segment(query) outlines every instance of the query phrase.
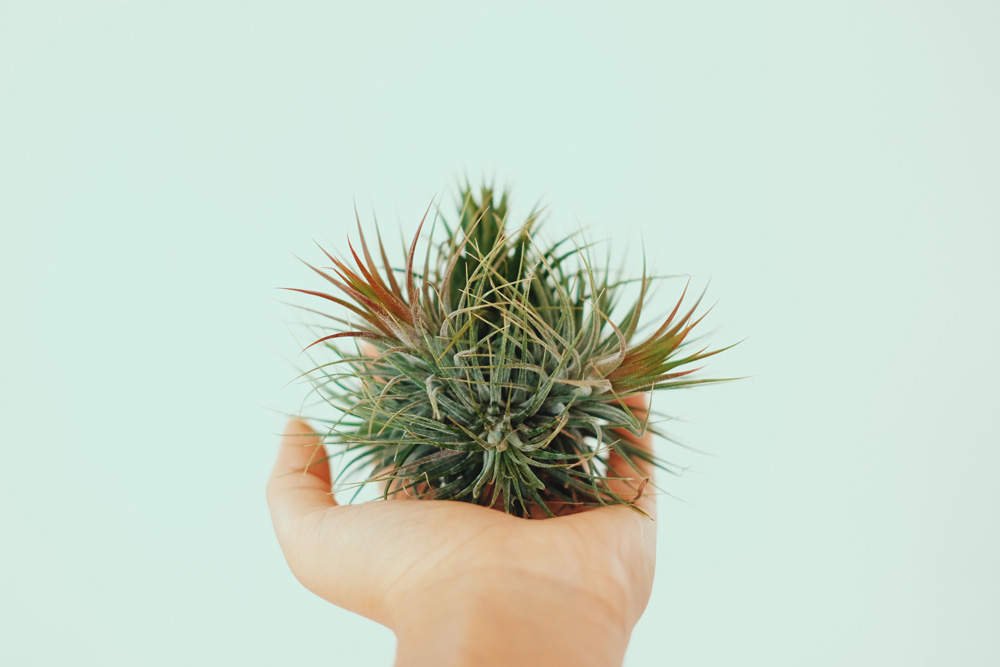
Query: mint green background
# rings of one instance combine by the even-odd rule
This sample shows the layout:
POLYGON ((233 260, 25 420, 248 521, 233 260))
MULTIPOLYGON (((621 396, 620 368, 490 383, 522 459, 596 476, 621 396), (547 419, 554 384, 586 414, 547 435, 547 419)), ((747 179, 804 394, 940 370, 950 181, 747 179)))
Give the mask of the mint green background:
POLYGON ((669 397, 679 436, 714 456, 661 450, 694 469, 664 484, 683 501, 661 498, 658 573, 652 600, 632 639, 626 665, 994 665, 1000 663, 1000 563, 997 409, 998 178, 1000 174, 1000 4, 989 2, 857 0, 827 2, 569 3, 370 3, 361 8, 322 2, 0 2, 0 438, 3 442, 0 659, 4 664, 211 664, 388 665, 393 657, 392 633, 312 597, 289 574, 272 535, 262 491, 283 419, 266 407, 294 410, 300 397, 283 358, 297 349, 273 287, 313 284, 291 253, 314 256, 313 237, 343 249, 355 198, 370 230, 372 205, 384 229, 411 232, 433 195, 451 206, 450 186, 463 170, 513 183, 521 212, 542 196, 551 206, 550 233, 583 224, 637 264, 641 239, 654 269, 690 273, 718 304, 706 323, 720 343, 749 339, 711 364, 714 374, 755 375, 751 380, 669 397))

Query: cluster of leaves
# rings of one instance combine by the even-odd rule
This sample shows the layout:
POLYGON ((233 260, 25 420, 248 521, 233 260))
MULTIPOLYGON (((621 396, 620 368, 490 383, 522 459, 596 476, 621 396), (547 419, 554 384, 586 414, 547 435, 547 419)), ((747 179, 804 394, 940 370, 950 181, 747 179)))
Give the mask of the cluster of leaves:
POLYGON ((644 270, 639 280, 613 280, 609 270, 592 267, 587 246, 577 246, 572 235, 544 248, 536 243, 537 211, 513 232, 507 229, 508 195, 484 186, 477 195, 467 183, 461 192, 457 221, 450 226, 443 216, 444 242, 428 242, 422 268, 417 260, 417 246, 430 206, 411 242, 402 271, 393 269, 379 234, 377 250, 380 269, 358 224, 360 254, 348 242, 353 265, 321 250, 332 266, 312 269, 336 290, 294 290, 339 306, 357 317, 348 319, 314 309, 337 324, 307 348, 325 349, 335 357, 305 372, 317 393, 341 415, 328 421, 327 443, 340 446, 347 461, 339 475, 362 466, 374 471, 366 482, 383 481, 384 492, 499 506, 509 513, 525 517, 535 505, 552 516, 551 506, 634 505, 643 484, 637 483, 628 497, 614 490, 611 479, 637 479, 637 458, 674 473, 674 469, 624 434, 659 433, 624 402, 630 395, 721 381, 692 379, 692 364, 723 350, 690 349, 699 301, 682 309, 687 289, 658 329, 636 341, 642 306, 653 281, 644 270), (639 283, 637 297, 617 323, 611 317, 628 283, 639 283), (633 470, 613 470, 607 462, 613 451, 633 470), (365 339, 350 352, 340 348, 343 339, 365 339))

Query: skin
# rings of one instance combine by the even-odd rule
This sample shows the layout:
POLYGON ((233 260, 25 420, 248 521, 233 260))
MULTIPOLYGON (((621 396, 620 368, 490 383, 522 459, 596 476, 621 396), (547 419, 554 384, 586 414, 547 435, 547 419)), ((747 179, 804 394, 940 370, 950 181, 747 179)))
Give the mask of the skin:
MULTIPOLYGON (((277 538, 293 575, 309 590, 332 603, 383 624, 397 633, 397 665, 513 665, 528 664, 621 665, 632 629, 646 607, 653 582, 656 546, 654 521, 624 506, 585 508, 554 518, 517 518, 491 508, 455 501, 413 500, 398 492, 391 499, 341 507, 331 492, 330 470, 321 440, 302 420, 288 422, 267 488, 267 498, 277 538)), ((644 478, 653 481, 653 466, 637 461, 641 476, 614 453, 608 464, 624 479, 614 481, 615 491, 626 498, 635 498, 644 478)), ((655 519, 655 497, 649 492, 639 495, 637 505, 655 519)), ((641 394, 626 401, 641 420, 648 398, 641 394)), ((620 429, 618 435, 648 449, 652 436, 639 437, 620 429)))

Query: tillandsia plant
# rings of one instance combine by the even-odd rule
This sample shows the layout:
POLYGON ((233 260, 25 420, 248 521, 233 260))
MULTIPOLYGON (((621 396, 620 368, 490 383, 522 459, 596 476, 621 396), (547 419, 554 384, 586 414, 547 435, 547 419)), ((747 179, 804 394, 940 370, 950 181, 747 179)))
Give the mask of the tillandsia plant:
POLYGON ((352 469, 368 469, 372 473, 361 483, 382 482, 384 498, 396 493, 494 506, 516 516, 529 516, 534 505, 552 517, 554 508, 624 504, 634 509, 646 481, 638 481, 627 498, 609 480, 636 479, 639 459, 672 473, 677 470, 621 433, 661 433, 649 424, 649 412, 631 409, 626 399, 633 395, 724 381, 720 379, 693 379, 693 364, 723 350, 692 349, 691 332, 704 316, 694 317, 702 298, 684 305, 688 288, 653 332, 637 337, 644 301, 654 278, 647 276, 645 261, 641 277, 624 280, 592 264, 588 245, 577 245, 573 234, 543 248, 535 238, 540 216, 535 209, 517 229, 508 230, 509 195, 485 186, 476 194, 467 182, 460 192, 458 214, 451 224, 439 213, 446 235, 442 242, 428 241, 421 267, 416 249, 430 206, 410 242, 403 267, 393 269, 379 233, 376 252, 383 265, 380 269, 358 223, 360 254, 348 240, 351 259, 341 260, 320 247, 331 267, 309 266, 336 290, 292 289, 343 308, 352 320, 309 308, 336 324, 306 348, 316 365, 304 374, 320 397, 340 414, 325 421, 325 443, 343 448, 334 455, 347 458, 336 480, 352 469), (628 283, 638 283, 637 296, 620 318, 611 317, 628 283), (632 470, 614 470, 609 464, 609 454, 615 451, 632 470), (333 356, 331 361, 313 358, 317 349, 333 356))

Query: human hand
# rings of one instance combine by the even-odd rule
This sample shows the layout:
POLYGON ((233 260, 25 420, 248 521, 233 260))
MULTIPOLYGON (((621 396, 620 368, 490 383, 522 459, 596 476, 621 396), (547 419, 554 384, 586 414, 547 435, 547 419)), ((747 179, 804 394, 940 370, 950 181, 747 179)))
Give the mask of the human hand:
MULTIPOLYGON (((585 508, 568 515, 539 520, 518 518, 493 509, 464 502, 425 500, 376 501, 357 505, 338 506, 332 494, 330 470, 322 441, 304 421, 288 422, 266 492, 276 535, 293 574, 308 590, 341 607, 359 613, 392 629, 399 639, 397 664, 469 665, 530 664, 620 665, 632 630, 649 600, 655 564, 655 522, 624 506, 585 508)), ((612 481, 614 491, 624 497, 634 497, 644 478, 653 479, 652 466, 636 458, 641 477, 614 452, 608 464, 621 479, 612 481)), ((651 517, 655 517, 655 496, 646 492, 635 502, 651 517)), ((625 401, 641 420, 648 399, 642 394, 625 401)), ((621 428, 617 434, 649 450, 652 436, 637 437, 621 428)))

